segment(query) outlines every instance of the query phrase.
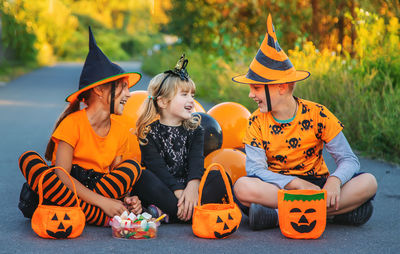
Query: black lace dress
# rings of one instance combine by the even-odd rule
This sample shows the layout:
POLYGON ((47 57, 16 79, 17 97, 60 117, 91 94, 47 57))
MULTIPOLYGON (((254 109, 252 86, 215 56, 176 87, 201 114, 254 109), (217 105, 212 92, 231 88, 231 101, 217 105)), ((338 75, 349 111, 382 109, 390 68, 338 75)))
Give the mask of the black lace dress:
POLYGON ((147 136, 148 144, 141 147, 142 159, 142 165, 153 172, 156 175, 173 191, 179 189, 184 189, 188 182, 193 179, 200 179, 204 171, 204 158, 203 154, 204 140, 204 130, 200 126, 194 130, 188 130, 181 126, 169 126, 161 124, 158 120, 150 124, 151 130, 147 136))

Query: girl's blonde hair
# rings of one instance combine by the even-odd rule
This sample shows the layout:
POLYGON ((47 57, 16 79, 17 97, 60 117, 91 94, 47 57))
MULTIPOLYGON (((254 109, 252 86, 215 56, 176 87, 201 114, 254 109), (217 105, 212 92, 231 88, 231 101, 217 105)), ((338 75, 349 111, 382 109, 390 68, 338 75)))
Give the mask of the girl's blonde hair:
MULTIPOLYGON (((160 73, 153 78, 150 82, 147 91, 149 96, 144 102, 141 107, 139 111, 139 115, 138 119, 136 123, 136 134, 141 145, 145 145, 148 143, 147 136, 150 130, 150 124, 154 121, 160 117, 161 110, 158 106, 157 102, 158 98, 166 99, 168 103, 172 100, 177 93, 179 88, 184 91, 191 92, 195 92, 195 84, 189 77, 187 82, 182 80, 178 76, 164 73, 160 73), (161 84, 164 79, 163 85, 161 84)), ((182 124, 184 128, 192 130, 197 128, 200 124, 200 117, 197 115, 192 115, 191 118, 183 121, 182 124)))

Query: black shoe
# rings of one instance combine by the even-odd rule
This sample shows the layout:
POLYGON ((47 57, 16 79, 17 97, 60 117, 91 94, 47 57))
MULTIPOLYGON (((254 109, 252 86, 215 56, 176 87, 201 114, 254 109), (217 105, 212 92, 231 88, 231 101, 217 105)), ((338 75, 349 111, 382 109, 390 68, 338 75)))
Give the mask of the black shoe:
POLYGON ((20 198, 19 202, 18 207, 26 218, 32 218, 33 214, 37 207, 39 202, 39 198, 38 194, 33 191, 26 182, 25 182, 22 187, 20 194, 20 198))
POLYGON ((371 200, 369 200, 357 208, 352 211, 334 216, 333 221, 333 223, 339 224, 352 225, 357 226, 362 225, 368 221, 371 216, 373 212, 373 206, 371 202, 371 200))
POLYGON ((251 229, 255 230, 259 230, 264 229, 273 228, 278 226, 278 215, 275 209, 270 208, 263 206, 259 204, 252 203, 249 210, 249 225, 251 229))

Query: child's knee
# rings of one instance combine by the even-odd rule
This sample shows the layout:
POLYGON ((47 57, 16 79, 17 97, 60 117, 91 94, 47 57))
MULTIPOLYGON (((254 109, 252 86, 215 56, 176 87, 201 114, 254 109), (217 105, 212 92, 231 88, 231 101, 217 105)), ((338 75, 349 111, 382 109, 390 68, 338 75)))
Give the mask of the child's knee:
POLYGON ((364 173, 363 175, 365 183, 370 194, 373 195, 377 192, 377 188, 378 186, 377 181, 374 175, 373 175, 369 173, 364 173))
POLYGON ((142 172, 141 165, 140 167, 139 163, 134 160, 130 159, 123 162, 118 166, 118 170, 122 170, 130 179, 130 181, 129 181, 132 185, 137 182, 142 172))
POLYGON ((34 151, 27 151, 20 156, 19 161, 19 167, 22 173, 31 187, 32 182, 35 182, 37 177, 45 170, 49 167, 48 166, 41 156, 36 152, 34 151))
POLYGON ((251 187, 248 182, 246 178, 242 177, 236 181, 234 185, 233 190, 237 199, 240 201, 244 201, 247 196, 251 195, 251 187))
POLYGON ((32 164, 33 162, 33 165, 39 163, 45 163, 41 156, 36 152, 34 151, 27 151, 20 156, 19 161, 19 167, 21 170, 22 171, 28 166, 32 166, 32 164))
POLYGON ((375 195, 377 190, 377 183, 376 179, 372 174, 368 173, 363 173, 350 180, 353 184, 352 185, 353 192, 356 193, 358 197, 364 199, 368 199, 375 195))

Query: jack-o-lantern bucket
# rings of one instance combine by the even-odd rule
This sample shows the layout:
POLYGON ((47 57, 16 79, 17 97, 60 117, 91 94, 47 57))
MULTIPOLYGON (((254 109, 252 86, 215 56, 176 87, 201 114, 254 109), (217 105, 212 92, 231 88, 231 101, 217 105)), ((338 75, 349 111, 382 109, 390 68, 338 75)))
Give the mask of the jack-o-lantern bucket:
POLYGON ((234 233, 238 228, 240 224, 242 216, 241 211, 235 202, 234 204, 231 187, 227 176, 222 166, 217 163, 212 163, 206 170, 201 180, 199 188, 199 194, 198 205, 195 206, 192 221, 192 230, 195 235, 202 238, 212 238, 216 239, 225 238, 234 233), (228 196, 229 202, 228 204, 223 204, 211 203, 202 205, 201 202, 202 194, 204 185, 208 174, 213 167, 217 167, 221 174, 225 184, 228 196))
POLYGON ((61 167, 55 167, 48 169, 42 173, 39 179, 38 191, 39 197, 39 203, 32 217, 31 224, 33 230, 42 238, 62 239, 69 238, 75 238, 80 236, 85 226, 85 216, 79 205, 79 201, 74 183, 69 173, 61 167), (76 206, 72 207, 66 207, 51 205, 43 205, 43 182, 44 176, 56 168, 62 170, 68 177, 72 183, 73 190, 76 201, 76 206))
POLYGON ((326 190, 278 190, 278 204, 279 224, 282 234, 289 238, 302 239, 315 239, 320 237, 325 230, 327 213, 326 202, 326 190))

